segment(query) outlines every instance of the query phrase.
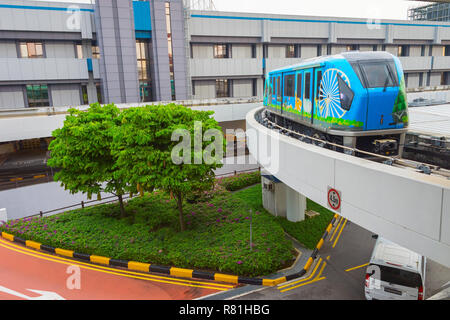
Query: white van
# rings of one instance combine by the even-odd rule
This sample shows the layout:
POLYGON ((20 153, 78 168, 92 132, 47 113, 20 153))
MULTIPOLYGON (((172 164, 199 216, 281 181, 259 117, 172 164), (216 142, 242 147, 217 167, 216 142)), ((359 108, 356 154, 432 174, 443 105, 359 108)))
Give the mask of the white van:
POLYGON ((373 237, 377 239, 369 265, 366 272, 365 287, 365 297, 369 300, 423 300, 425 293, 424 289, 426 264, 426 258, 410 250, 400 246, 386 239, 376 236, 373 237))

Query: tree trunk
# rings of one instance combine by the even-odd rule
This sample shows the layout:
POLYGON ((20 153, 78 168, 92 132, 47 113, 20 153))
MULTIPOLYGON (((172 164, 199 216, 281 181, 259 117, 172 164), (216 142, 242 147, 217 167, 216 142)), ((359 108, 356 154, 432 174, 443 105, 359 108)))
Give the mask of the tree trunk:
POLYGON ((179 218, 181 231, 183 231, 185 230, 184 219, 183 212, 182 195, 183 194, 179 193, 177 195, 177 202, 179 214, 179 218))
POLYGON ((126 214, 124 206, 123 197, 122 195, 118 195, 119 202, 120 206, 121 217, 123 218, 126 217, 126 214))

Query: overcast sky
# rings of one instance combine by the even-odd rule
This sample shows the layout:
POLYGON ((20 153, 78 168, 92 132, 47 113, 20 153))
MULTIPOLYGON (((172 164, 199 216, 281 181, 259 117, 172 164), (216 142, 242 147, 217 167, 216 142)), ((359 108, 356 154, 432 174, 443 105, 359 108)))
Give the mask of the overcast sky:
MULTIPOLYGON (((213 0, 217 10, 222 11, 229 11, 282 14, 331 16, 344 17, 367 18, 380 19, 407 19, 407 12, 408 8, 426 3, 427 2, 397 0, 213 0)), ((66 0, 62 2, 83 3, 90 3, 92 0, 66 0)), ((60 0, 44 0, 47 1, 53 1, 60 2, 60 0)), ((43 0, 34 0, 37 1, 45 1, 43 0)))

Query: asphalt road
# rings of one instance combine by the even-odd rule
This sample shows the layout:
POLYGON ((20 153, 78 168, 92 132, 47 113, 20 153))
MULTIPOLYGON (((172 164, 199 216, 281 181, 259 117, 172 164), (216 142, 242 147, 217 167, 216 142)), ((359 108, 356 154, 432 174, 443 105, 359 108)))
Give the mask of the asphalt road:
MULTIPOLYGON (((336 300, 364 300, 364 284, 366 267, 370 259, 376 240, 372 238, 373 233, 343 218, 335 227, 327 238, 320 252, 319 258, 311 268, 305 279, 295 280, 290 283, 257 291, 238 298, 236 300, 336 300)), ((440 287, 450 280, 450 269, 442 266, 428 259, 426 281, 426 299, 438 291, 440 287)))
POLYGON ((133 272, 123 269, 105 267, 68 259, 34 250, 0 239, 0 300, 58 300, 62 299, 71 300, 97 300, 101 299, 112 300, 186 300, 195 299, 203 296, 230 289, 232 285, 199 280, 182 279, 154 274, 147 273, 133 272))

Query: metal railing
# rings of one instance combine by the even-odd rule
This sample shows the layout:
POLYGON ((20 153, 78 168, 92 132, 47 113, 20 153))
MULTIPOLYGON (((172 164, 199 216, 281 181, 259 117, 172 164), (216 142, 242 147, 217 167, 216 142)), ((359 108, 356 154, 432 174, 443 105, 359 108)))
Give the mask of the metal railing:
MULTIPOLYGON (((27 216, 20 219, 38 217, 36 216, 43 217, 52 213, 58 213, 61 211, 69 209, 82 208, 82 209, 100 204, 104 204, 113 203, 118 201, 118 197, 113 195, 114 196, 109 196, 98 200, 82 201, 79 203, 47 211, 39 211, 39 213, 27 216)), ((259 168, 255 168, 244 170, 237 170, 230 172, 224 174, 216 175, 216 178, 219 177, 235 176, 241 173, 248 173, 257 171, 261 172, 261 167, 257 167, 259 168)), ((138 197, 138 195, 131 197, 128 195, 124 195, 122 200, 128 200, 132 198, 138 197)))

